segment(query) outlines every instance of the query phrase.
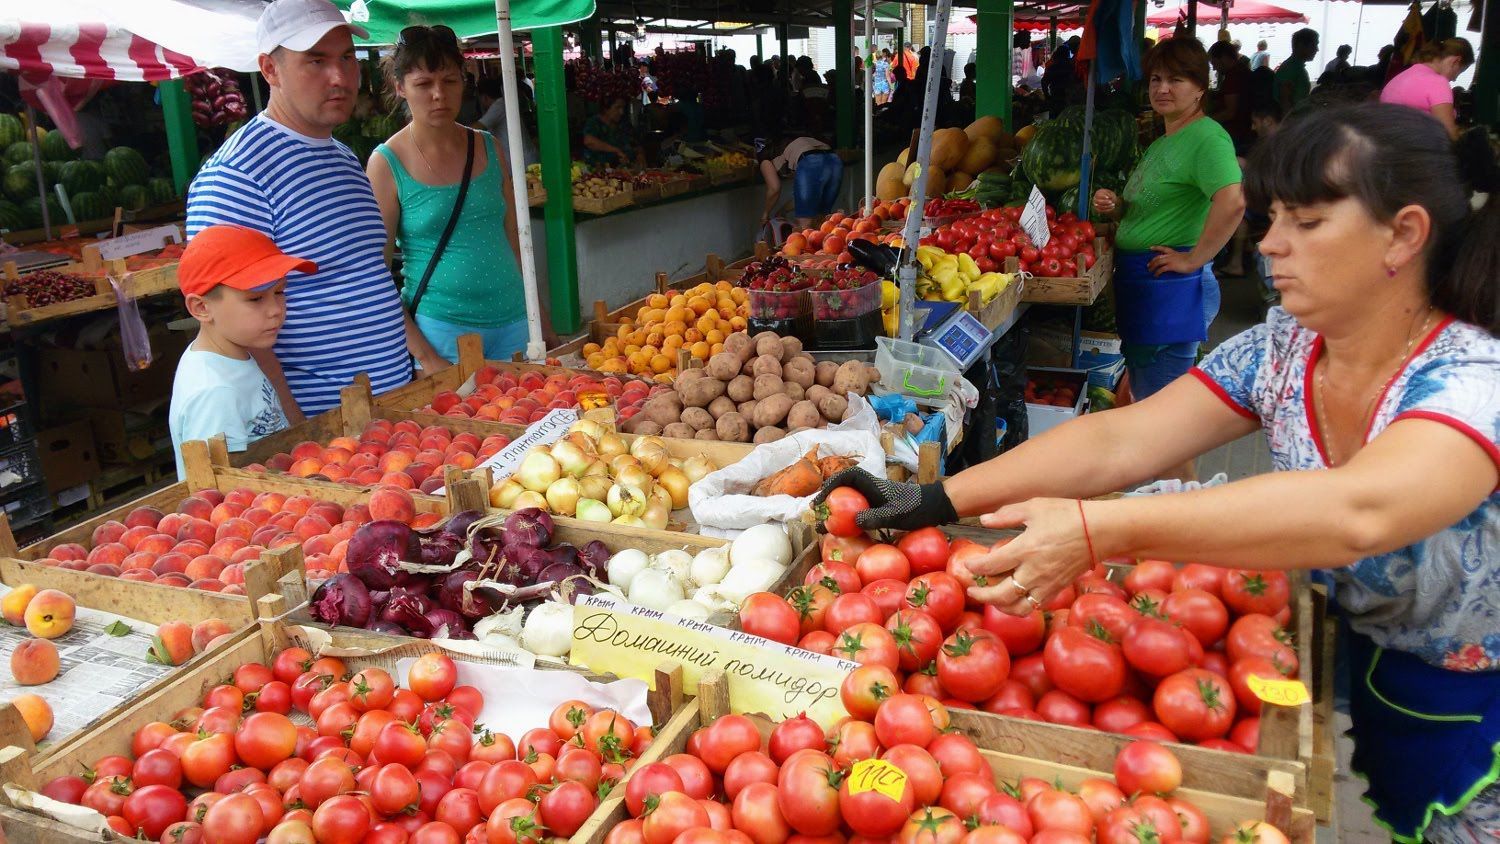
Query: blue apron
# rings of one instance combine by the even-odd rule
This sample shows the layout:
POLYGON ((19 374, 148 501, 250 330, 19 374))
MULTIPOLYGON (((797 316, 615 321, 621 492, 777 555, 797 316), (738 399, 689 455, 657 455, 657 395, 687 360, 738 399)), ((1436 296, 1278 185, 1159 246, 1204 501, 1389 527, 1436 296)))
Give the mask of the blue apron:
POLYGON ((1115 303, 1118 334, 1126 344, 1160 346, 1206 340, 1203 300, 1203 275, 1201 270, 1188 273, 1164 272, 1159 276, 1153 275, 1147 265, 1158 253, 1150 252, 1120 252, 1116 254, 1115 303))
POLYGON ((1403 844, 1419 844, 1435 813, 1456 814, 1500 775, 1500 671, 1464 672, 1436 668, 1410 654, 1379 648, 1367 637, 1351 630, 1348 637, 1351 672, 1350 714, 1353 724, 1350 734, 1355 741, 1351 767, 1368 781, 1366 800, 1375 805, 1375 819, 1403 844))

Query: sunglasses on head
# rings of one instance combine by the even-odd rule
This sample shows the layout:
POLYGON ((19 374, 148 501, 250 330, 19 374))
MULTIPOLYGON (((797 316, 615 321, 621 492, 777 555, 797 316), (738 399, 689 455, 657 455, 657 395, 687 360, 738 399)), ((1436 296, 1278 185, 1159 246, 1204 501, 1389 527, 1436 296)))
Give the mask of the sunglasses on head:
POLYGON ((414 46, 425 41, 434 41, 444 45, 457 46, 457 38, 455 32, 449 27, 445 25, 426 26, 417 25, 403 28, 398 37, 397 47, 414 46))

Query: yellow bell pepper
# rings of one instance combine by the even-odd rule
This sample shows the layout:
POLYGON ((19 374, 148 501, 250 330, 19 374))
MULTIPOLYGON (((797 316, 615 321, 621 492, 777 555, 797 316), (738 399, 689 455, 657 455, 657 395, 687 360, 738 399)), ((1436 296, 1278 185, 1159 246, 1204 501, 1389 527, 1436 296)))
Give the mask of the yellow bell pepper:
POLYGON ((888 309, 896 305, 899 300, 899 288, 892 280, 882 280, 881 285, 882 285, 881 294, 882 308, 888 309))
POLYGON ((883 329, 887 337, 896 337, 899 329, 899 308, 887 308, 882 311, 882 319, 883 329))
POLYGON ((957 257, 960 275, 961 274, 966 281, 972 281, 978 279, 982 273, 972 257, 966 253, 960 253, 957 257))

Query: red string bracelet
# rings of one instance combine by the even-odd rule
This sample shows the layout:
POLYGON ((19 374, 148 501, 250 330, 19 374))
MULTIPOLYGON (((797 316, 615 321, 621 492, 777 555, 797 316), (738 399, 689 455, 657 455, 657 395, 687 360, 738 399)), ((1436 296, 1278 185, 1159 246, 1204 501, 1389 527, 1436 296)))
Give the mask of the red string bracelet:
POLYGON ((1083 530, 1083 533, 1087 543, 1091 566, 1097 565, 1097 558, 1089 531, 1083 508, 1081 499, 1076 500, 1083 530))

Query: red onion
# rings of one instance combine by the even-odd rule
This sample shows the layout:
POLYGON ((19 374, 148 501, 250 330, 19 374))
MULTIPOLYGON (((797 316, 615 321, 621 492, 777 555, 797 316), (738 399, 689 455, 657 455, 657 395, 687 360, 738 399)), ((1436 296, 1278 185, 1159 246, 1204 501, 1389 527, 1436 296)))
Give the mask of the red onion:
POLYGON ((415 561, 421 556, 416 536, 406 524, 392 520, 381 520, 362 524, 349 540, 346 559, 349 572, 373 589, 389 589, 395 581, 397 563, 403 560, 415 561))
POLYGON ((472 638, 464 620, 458 613, 447 609, 437 608, 429 611, 425 614, 425 618, 430 627, 429 637, 454 638, 472 638))
POLYGON ((433 605, 423 594, 402 590, 393 590, 392 594, 380 616, 381 620, 399 625, 412 635, 421 638, 429 638, 433 629, 425 616, 433 609, 433 605))
POLYGON ((467 539, 469 529, 473 523, 485 515, 483 511, 477 510, 466 510, 454 514, 442 524, 441 531, 458 537, 462 539, 467 539))
POLYGON ((538 508, 527 508, 516 511, 506 518, 503 528, 505 532, 507 544, 522 544, 540 548, 549 545, 554 529, 554 524, 550 514, 538 508))
POLYGON ((583 571, 579 566, 569 563, 553 563, 542 570, 537 579, 538 583, 551 582, 561 582, 570 577, 582 575, 583 571))
POLYGON ((316 590, 309 605, 309 613, 317 620, 326 624, 364 627, 370 620, 372 613, 372 603, 371 594, 363 582, 349 573, 339 573, 323 582, 316 590))
POLYGON ((579 550, 578 563, 588 575, 601 581, 608 582, 607 573, 607 564, 613 554, 605 544, 598 540, 592 540, 579 550))

